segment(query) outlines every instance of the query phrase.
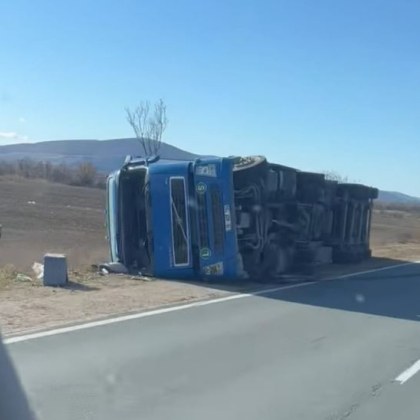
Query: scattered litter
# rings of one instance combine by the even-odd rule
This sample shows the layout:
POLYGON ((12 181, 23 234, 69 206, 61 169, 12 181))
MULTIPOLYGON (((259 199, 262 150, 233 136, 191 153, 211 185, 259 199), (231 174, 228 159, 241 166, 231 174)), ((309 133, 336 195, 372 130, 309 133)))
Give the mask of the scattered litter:
POLYGON ((32 282, 33 280, 32 278, 26 275, 19 273, 18 273, 16 277, 16 281, 23 282, 32 282))
POLYGON ((33 270, 38 280, 42 280, 44 275, 44 265, 40 263, 36 262, 34 262, 32 266, 32 270, 33 270))

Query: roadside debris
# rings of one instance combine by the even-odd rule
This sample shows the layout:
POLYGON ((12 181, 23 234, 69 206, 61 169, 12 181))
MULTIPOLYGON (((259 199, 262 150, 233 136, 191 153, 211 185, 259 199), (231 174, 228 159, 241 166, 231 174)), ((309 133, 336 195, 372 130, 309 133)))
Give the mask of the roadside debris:
POLYGON ((111 263, 107 263, 99 264, 98 269, 99 269, 99 273, 104 275, 112 273, 113 274, 128 274, 128 271, 126 267, 122 264, 118 262, 109 262, 111 263))
POLYGON ((34 262, 32 266, 32 270, 33 270, 38 280, 42 280, 44 275, 44 265, 40 263, 36 262, 34 262))
POLYGON ((108 263, 103 263, 96 265, 97 264, 92 265, 92 269, 101 276, 107 276, 109 275, 125 277, 134 280, 139 280, 147 282, 155 281, 155 278, 146 275, 140 271, 136 271, 128 270, 123 264, 116 262, 110 262, 108 263))
POLYGON ((33 279, 30 277, 24 274, 20 273, 19 272, 16 276, 15 280, 19 282, 33 282, 33 279))

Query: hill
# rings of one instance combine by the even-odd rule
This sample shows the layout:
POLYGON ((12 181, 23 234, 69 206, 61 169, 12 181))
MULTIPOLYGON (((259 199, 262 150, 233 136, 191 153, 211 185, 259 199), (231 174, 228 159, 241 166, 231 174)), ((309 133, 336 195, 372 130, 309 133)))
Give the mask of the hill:
MULTIPOLYGON (((7 161, 17 160, 27 158, 37 161, 49 161, 54 164, 59 164, 64 163, 71 166, 76 165, 83 161, 88 161, 95 165, 100 172, 110 172, 120 167, 127 155, 141 155, 141 149, 137 139, 131 138, 122 138, 124 139, 100 140, 70 140, 48 141, 36 143, 31 143, 8 145, 0 146, 0 160, 7 161)), ((163 159, 179 160, 195 158, 199 156, 166 143, 162 142, 160 154, 163 159)))
POLYGON ((420 197, 415 197, 405 194, 399 192, 387 191, 380 191, 379 194, 378 201, 385 202, 383 203, 388 203, 409 204, 420 205, 420 197))

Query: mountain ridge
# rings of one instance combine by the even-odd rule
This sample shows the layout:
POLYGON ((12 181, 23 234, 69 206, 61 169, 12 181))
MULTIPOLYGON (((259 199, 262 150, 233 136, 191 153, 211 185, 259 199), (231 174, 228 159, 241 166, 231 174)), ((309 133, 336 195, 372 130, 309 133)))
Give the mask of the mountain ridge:
MULTIPOLYGON (((37 161, 49 161, 54 164, 59 164, 64 163, 71 166, 75 166, 84 161, 90 161, 100 172, 110 172, 120 167, 127 155, 137 156, 141 155, 141 147, 138 140, 134 138, 120 138, 122 139, 99 140, 92 139, 72 140, 58 140, 46 141, 35 143, 24 143, 0 146, 0 160, 10 161, 28 158, 37 161)), ((198 158, 199 155, 185 151, 162 141, 160 152, 160 156, 164 159, 181 160, 198 158)))
POLYGON ((417 197, 406 194, 400 192, 392 191, 388 191, 380 190, 379 193, 378 201, 380 201, 386 203, 412 204, 416 205, 420 205, 420 197, 417 197))

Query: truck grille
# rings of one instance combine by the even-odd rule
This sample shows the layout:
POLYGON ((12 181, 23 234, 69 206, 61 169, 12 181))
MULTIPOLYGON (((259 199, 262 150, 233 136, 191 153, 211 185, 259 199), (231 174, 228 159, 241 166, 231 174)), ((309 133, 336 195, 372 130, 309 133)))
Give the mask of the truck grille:
POLYGON ((201 249, 205 248, 209 248, 209 234, 208 223, 207 200, 207 193, 198 193, 197 196, 198 218, 199 238, 200 247, 201 249))
POLYGON ((170 181, 171 205, 172 221, 172 237, 173 243, 174 265, 184 265, 189 263, 189 256, 188 249, 189 245, 187 216, 185 194, 185 184, 183 178, 171 178, 170 181))
POLYGON ((224 243, 224 214, 223 212, 221 194, 219 189, 216 185, 212 185, 210 190, 211 204, 211 210, 212 214, 213 228, 214 248, 216 252, 222 252, 224 243))

